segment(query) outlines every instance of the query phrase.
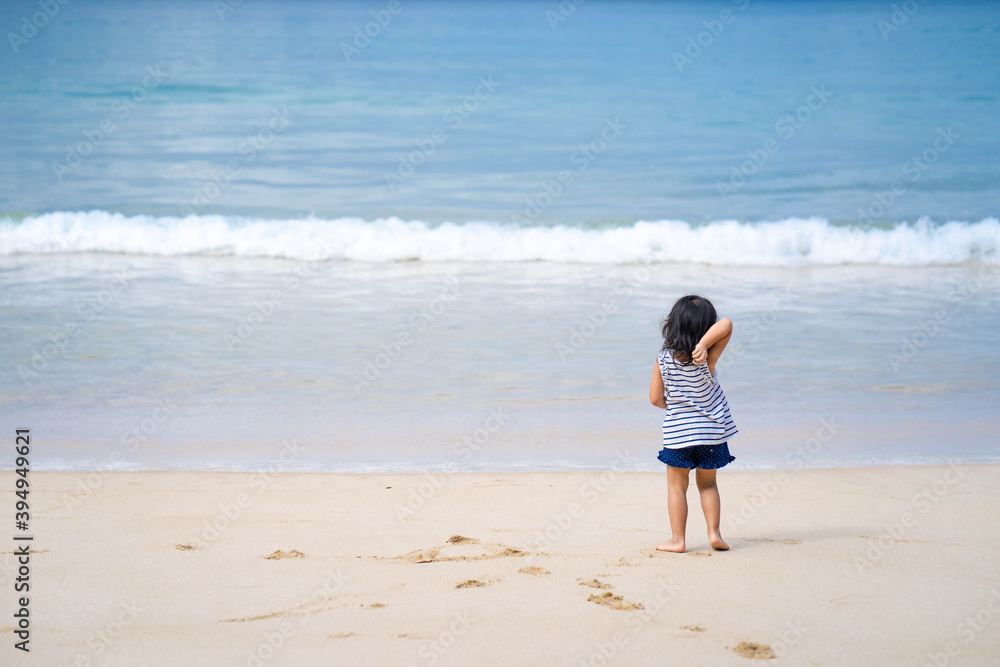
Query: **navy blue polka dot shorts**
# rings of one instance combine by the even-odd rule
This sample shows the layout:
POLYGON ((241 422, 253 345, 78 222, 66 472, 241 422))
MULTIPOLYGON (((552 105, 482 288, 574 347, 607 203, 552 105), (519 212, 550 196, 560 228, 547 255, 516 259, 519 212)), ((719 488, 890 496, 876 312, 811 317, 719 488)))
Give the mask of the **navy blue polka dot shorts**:
POLYGON ((673 449, 663 448, 657 458, 669 466, 680 468, 690 468, 713 469, 721 468, 735 460, 735 457, 730 454, 727 441, 717 445, 699 445, 673 449))

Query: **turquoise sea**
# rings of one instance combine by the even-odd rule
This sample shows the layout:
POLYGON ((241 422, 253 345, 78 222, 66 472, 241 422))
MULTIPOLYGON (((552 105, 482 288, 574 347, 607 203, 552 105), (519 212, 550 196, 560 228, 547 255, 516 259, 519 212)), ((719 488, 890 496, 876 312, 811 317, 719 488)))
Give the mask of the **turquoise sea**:
POLYGON ((741 433, 730 445, 742 468, 1000 460, 996 412, 1000 391, 1000 162, 1000 8, 986 2, 603 2, 311 1, 54 2, 0 5, 0 307, 0 423, 33 429, 41 469, 485 470, 606 468, 621 457, 637 469, 657 469, 660 412, 645 400, 662 317, 683 293, 701 292, 736 323, 733 343, 718 372, 741 433))

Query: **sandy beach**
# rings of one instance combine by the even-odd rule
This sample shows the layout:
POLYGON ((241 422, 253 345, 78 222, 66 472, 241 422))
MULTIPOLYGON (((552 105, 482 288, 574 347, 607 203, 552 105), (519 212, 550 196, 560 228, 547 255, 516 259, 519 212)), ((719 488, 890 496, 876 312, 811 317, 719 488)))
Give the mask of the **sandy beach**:
MULTIPOLYGON (((1000 577, 997 572, 1000 464, 720 473, 724 534, 733 548, 728 552, 711 552, 692 484, 687 554, 660 554, 652 548, 667 535, 666 473, 584 472, 423 475, 269 474, 182 472, 32 473, 34 539, 30 561, 30 656, 13 650, 15 598, 8 582, 2 596, 4 664, 71 665, 469 665, 743 664, 753 656, 800 665, 993 664, 1000 652, 1000 577)), ((2 473, 4 525, 13 525, 13 472, 2 473)), ((3 581, 10 582, 17 566, 10 547, 2 559, 3 581)))
MULTIPOLYGON (((0 667, 494 667, 736 666, 1000 667, 1000 186, 1000 2, 656 2, 262 1, 150 2, 38 0, 1 3, 0 106, 0 416, 8 436, 0 466, 0 667), (718 473, 724 550, 713 550, 692 474, 685 552, 669 554, 668 477, 676 517, 682 488, 657 457, 662 447, 713 446, 664 453, 674 465, 725 463, 723 443, 736 459, 718 473)), ((714 490, 706 495, 715 546, 718 514, 714 490)))

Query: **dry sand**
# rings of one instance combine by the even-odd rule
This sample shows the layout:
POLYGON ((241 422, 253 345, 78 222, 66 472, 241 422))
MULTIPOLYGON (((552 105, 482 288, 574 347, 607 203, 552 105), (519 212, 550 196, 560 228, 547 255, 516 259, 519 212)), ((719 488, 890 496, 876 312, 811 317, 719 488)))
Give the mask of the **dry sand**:
POLYGON ((14 650, 14 473, 0 472, 0 517, 3 527, 0 663, 43 665, 621 665, 744 665, 764 660, 793 665, 986 665, 1000 662, 1000 464, 807 470, 782 473, 720 471, 724 533, 732 550, 711 552, 693 484, 686 555, 656 553, 652 547, 667 537, 665 473, 492 473, 445 475, 250 474, 186 472, 32 473, 31 654, 14 650))

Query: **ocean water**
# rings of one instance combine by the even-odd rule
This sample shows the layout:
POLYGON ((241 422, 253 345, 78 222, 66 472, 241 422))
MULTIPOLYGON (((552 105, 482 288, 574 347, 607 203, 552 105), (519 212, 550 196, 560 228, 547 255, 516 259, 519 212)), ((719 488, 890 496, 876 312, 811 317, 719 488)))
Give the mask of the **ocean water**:
POLYGON ((691 3, 224 2, 69 2, 43 21, 35 3, 4 3, 0 114, 0 413, 7 428, 32 427, 42 469, 527 470, 626 467, 655 470, 661 413, 645 399, 662 318, 676 298, 691 291, 706 294, 737 328, 718 371, 741 433, 730 445, 740 468, 1000 460, 996 412, 1000 390, 1000 196, 999 9, 989 3, 886 4, 783 1, 691 3))

